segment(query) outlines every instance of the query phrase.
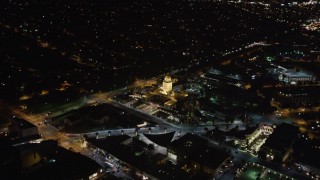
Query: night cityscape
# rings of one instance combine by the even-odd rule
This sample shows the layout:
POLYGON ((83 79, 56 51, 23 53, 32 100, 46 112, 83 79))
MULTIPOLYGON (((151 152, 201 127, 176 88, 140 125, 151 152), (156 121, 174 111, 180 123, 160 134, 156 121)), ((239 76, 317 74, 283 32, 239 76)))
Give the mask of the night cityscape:
POLYGON ((320 180, 320 0, 26 0, 0 0, 0 179, 6 180, 27 179, 42 180, 79 179, 102 180, 106 179, 145 180, 210 180, 320 180))

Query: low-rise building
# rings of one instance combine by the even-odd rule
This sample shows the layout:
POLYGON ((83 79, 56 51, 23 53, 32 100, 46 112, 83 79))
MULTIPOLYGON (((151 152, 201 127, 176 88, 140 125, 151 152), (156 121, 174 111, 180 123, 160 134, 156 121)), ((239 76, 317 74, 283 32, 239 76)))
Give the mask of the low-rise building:
POLYGON ((199 151, 199 149, 203 149, 207 147, 208 145, 208 140, 202 138, 198 136, 188 133, 185 135, 177 140, 175 140, 168 145, 168 148, 167 155, 174 160, 175 160, 178 162, 184 163, 184 162, 188 161, 193 154, 199 151))
POLYGON ((283 124, 278 125, 273 132, 267 139, 260 149, 260 155, 270 161, 285 162, 291 155, 293 151, 292 148, 293 144, 296 139, 299 132, 299 131, 298 127, 288 124, 283 123, 283 124))
POLYGON ((316 76, 312 73, 308 72, 304 70, 298 70, 297 68, 293 69, 290 69, 280 66, 277 67, 268 69, 269 73, 271 74, 280 81, 289 84, 295 85, 298 83, 306 83, 315 82, 316 80, 316 76))
POLYGON ((319 87, 305 87, 301 88, 297 87, 293 87, 288 88, 285 88, 281 89, 281 91, 276 94, 273 95, 272 99, 272 103, 276 103, 279 107, 286 108, 294 108, 304 106, 302 107, 309 106, 318 106, 320 103, 320 94, 318 93, 320 89, 319 87))
POLYGON ((26 120, 15 117, 14 117, 11 119, 12 123, 10 127, 10 133, 9 137, 12 141, 12 144, 17 145, 23 144, 28 142, 32 143, 41 141, 41 136, 38 131, 38 127, 27 121, 26 120))
POLYGON ((168 153, 167 151, 168 158, 176 159, 178 164, 179 164, 187 171, 191 170, 195 172, 201 172, 206 174, 212 177, 222 165, 228 160, 230 156, 227 152, 220 150, 208 147, 208 140, 202 138, 196 135, 188 133, 179 139, 172 142, 168 147, 168 153))
POLYGON ((17 132, 19 136, 24 138, 25 137, 36 135, 38 135, 38 127, 27 121, 26 120, 15 117, 13 118, 12 119, 12 131, 17 132))

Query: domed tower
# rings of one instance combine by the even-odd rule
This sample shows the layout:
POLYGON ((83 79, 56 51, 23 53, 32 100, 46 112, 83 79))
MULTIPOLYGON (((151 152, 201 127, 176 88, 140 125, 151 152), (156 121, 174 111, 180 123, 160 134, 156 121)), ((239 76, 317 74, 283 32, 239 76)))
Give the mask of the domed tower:
POLYGON ((166 75, 163 81, 162 88, 164 94, 169 94, 172 90, 172 80, 170 76, 168 75, 166 75))

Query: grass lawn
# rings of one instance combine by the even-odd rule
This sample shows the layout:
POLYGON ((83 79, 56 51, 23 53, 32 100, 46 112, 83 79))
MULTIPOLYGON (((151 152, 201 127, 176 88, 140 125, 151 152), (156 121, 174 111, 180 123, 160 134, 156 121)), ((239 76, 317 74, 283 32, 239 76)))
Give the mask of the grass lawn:
POLYGON ((243 171, 239 177, 240 180, 256 180, 258 174, 261 173, 262 175, 263 170, 262 168, 253 166, 248 166, 246 170, 244 172, 243 171))

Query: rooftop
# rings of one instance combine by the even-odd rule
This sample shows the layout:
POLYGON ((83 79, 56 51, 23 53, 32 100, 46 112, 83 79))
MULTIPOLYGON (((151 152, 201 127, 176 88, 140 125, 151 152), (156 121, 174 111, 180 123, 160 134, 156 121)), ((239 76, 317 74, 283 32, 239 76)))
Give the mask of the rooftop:
POLYGON ((208 70, 208 73, 213 74, 220 75, 223 73, 219 70, 215 69, 212 69, 208 70))
MULTIPOLYGON (((2 176, 5 179, 77 179, 86 178, 96 172, 100 167, 96 162, 81 154, 72 152, 68 150, 58 146, 58 142, 50 140, 48 141, 43 141, 40 143, 26 144, 19 146, 18 151, 19 151, 17 164, 13 166, 7 167, 8 173, 5 172, 2 176)), ((6 154, 13 158, 15 156, 12 152, 11 154, 6 154)))
POLYGON ((210 167, 215 169, 219 167, 230 155, 226 152, 212 148, 208 148, 208 149, 203 150, 198 153, 195 153, 192 159, 197 162, 204 165, 210 166, 210 167))
POLYGON ((313 76, 313 74, 309 72, 304 70, 290 69, 285 68, 281 67, 277 67, 279 68, 270 68, 267 70, 271 73, 276 75, 283 74, 290 77, 304 77, 313 76))
POLYGON ((12 120, 13 120, 15 125, 22 129, 26 129, 36 127, 38 127, 29 122, 23 119, 17 118, 18 117, 13 117, 12 120))
POLYGON ((169 144, 169 149, 174 150, 177 154, 185 156, 189 156, 188 157, 192 155, 196 152, 200 150, 201 148, 205 148, 208 146, 208 142, 207 140, 200 137, 199 136, 188 133, 185 135, 177 140, 175 140, 169 144))
POLYGON ((282 152, 286 151, 286 149, 290 147, 292 142, 296 138, 298 133, 299 133, 298 127, 288 124, 283 123, 283 124, 278 125, 274 131, 267 139, 263 147, 265 147, 278 151, 282 152))
POLYGON ((99 148, 104 150, 108 150, 111 146, 112 147, 119 145, 123 142, 131 138, 129 135, 120 135, 116 136, 108 136, 105 138, 98 139, 94 138, 89 138, 87 141, 91 143, 93 145, 99 148))
POLYGON ((283 72, 283 74, 291 77, 303 77, 312 76, 314 75, 310 73, 305 71, 297 71, 293 69, 288 69, 288 70, 283 72))
POLYGON ((176 132, 169 132, 171 133, 161 134, 144 134, 144 136, 148 138, 151 141, 161 146, 166 147, 169 145, 172 140, 175 133, 176 132))

